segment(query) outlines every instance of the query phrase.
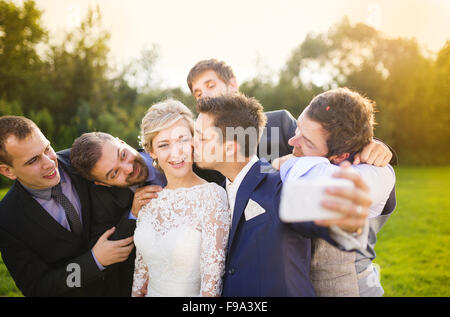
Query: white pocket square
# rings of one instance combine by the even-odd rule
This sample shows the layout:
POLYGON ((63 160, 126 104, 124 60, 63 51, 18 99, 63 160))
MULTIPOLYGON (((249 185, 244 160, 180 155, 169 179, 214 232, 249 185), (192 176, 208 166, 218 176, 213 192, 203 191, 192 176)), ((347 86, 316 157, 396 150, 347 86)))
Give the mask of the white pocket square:
POLYGON ((264 208, 263 208, 256 202, 251 199, 250 199, 244 211, 246 221, 247 221, 253 218, 266 212, 264 208))

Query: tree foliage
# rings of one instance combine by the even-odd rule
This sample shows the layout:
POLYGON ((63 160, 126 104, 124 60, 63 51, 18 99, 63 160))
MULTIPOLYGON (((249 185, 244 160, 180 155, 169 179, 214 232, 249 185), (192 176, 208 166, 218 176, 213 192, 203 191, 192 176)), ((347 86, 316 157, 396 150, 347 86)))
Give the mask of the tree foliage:
POLYGON ((391 38, 369 26, 361 23, 353 25, 345 18, 325 34, 309 34, 305 39, 292 53, 285 66, 280 72, 278 83, 274 84, 260 82, 256 79, 243 84, 243 90, 247 93, 255 96, 261 100, 266 110, 273 110, 284 106, 297 117, 315 95, 334 87, 349 87, 377 102, 377 121, 376 136, 393 146, 400 158, 400 162, 407 164, 448 164, 450 157, 449 119, 450 101, 450 42, 446 43, 435 58, 426 55, 415 39, 391 38))
MULTIPOLYGON (((105 131, 121 138, 133 146, 138 146, 139 127, 144 114, 151 105, 167 98, 176 98, 195 111, 195 99, 181 88, 160 88, 154 69, 159 56, 158 47, 154 45, 143 49, 139 57, 118 71, 108 64, 110 34, 103 28, 99 7, 90 9, 80 26, 67 33, 60 43, 51 42, 49 33, 43 26, 40 11, 32 0, 26 1, 20 6, 11 1, 0 0, 0 114, 26 115, 38 124, 57 150, 69 147, 77 136, 88 131, 105 131)), ((293 51, 274 82, 266 75, 256 77, 241 84, 241 91, 260 100, 266 111, 284 108, 297 117, 315 95, 334 87, 345 86, 356 90, 377 102, 377 122, 376 135, 395 148, 402 164, 448 164, 450 155, 450 41, 435 55, 427 54, 414 39, 391 38, 364 23, 352 24, 345 18, 323 34, 309 34, 293 51)))

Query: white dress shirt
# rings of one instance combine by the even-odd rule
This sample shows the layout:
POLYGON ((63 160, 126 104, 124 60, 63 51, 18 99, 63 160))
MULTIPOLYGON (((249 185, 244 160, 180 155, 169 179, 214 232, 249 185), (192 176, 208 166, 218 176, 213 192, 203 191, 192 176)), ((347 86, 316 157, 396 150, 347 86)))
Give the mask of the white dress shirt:
POLYGON ((242 182, 246 175, 254 164, 259 160, 257 156, 256 155, 252 156, 250 160, 238 174, 232 183, 227 177, 226 180, 226 188, 230 209, 231 215, 231 219, 233 219, 233 215, 235 202, 237 193, 240 186, 242 182))

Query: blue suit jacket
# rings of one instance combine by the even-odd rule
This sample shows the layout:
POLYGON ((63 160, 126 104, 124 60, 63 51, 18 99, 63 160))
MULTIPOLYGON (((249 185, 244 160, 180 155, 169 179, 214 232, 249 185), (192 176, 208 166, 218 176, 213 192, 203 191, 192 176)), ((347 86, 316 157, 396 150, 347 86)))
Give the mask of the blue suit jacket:
POLYGON ((231 297, 266 297, 289 296, 316 296, 309 277, 311 250, 309 237, 319 237, 326 240, 332 244, 336 245, 329 235, 327 228, 317 226, 310 222, 291 224, 282 223, 279 217, 279 207, 282 182, 278 173, 264 173, 260 171, 266 164, 258 160, 252 167, 243 180, 237 193, 228 245, 225 275, 222 296, 231 297), (246 221, 244 211, 250 198, 265 209, 265 213, 246 221))

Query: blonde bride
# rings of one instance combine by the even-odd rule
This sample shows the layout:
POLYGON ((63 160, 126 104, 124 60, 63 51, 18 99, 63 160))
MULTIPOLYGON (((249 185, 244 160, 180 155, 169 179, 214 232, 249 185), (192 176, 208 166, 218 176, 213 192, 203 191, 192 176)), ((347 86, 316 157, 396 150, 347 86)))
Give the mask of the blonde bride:
POLYGON ((189 109, 179 101, 168 100, 152 106, 143 118, 141 128, 141 141, 145 149, 157 163, 157 167, 163 171, 167 179, 167 186, 139 212, 134 238, 136 249, 136 258, 132 296, 145 296, 145 285, 147 285, 146 296, 220 296, 225 263, 225 253, 230 223, 230 217, 226 192, 223 188, 214 183, 208 183, 193 172, 193 117, 189 109))

